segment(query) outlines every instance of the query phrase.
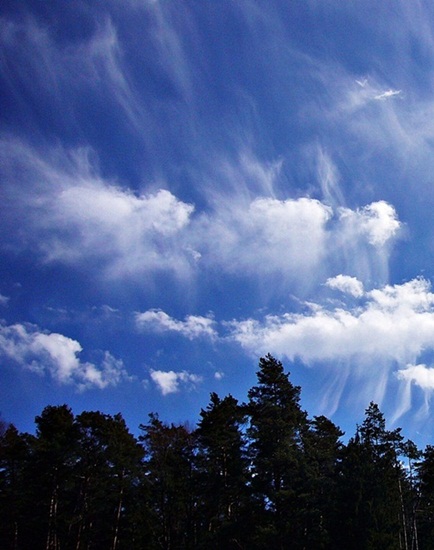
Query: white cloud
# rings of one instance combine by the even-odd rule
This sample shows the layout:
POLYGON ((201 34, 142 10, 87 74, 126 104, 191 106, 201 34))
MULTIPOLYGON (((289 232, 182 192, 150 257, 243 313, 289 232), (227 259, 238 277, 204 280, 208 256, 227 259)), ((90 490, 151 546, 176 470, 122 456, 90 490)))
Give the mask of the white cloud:
POLYGON ((5 306, 6 306, 9 300, 9 297, 5 296, 1 294, 0 295, 0 305, 5 306))
POLYGON ((249 350, 261 353, 274 352, 292 359, 299 357, 307 363, 319 360, 348 359, 359 357, 379 358, 404 364, 415 358, 423 351, 434 347, 432 336, 434 328, 434 295, 430 291, 430 284, 425 279, 416 279, 400 285, 388 286, 365 293, 366 303, 352 309, 339 308, 328 310, 318 304, 316 308, 307 315, 288 313, 280 316, 268 315, 262 323, 252 319, 232 323, 233 338, 249 350))
POLYGON ((194 387, 203 380, 200 376, 183 371, 179 372, 171 371, 151 370, 150 375, 152 379, 164 396, 172 393, 176 393, 180 391, 180 386, 194 387))
MULTIPOLYGON (((378 281, 386 281, 389 252, 391 246, 399 235, 401 225, 393 206, 384 201, 374 202, 360 209, 334 208, 318 200, 304 197, 296 199, 257 198, 247 203, 223 199, 213 213, 202 215, 196 225, 195 248, 202 252, 201 265, 222 269, 227 272, 258 278, 278 274, 286 280, 313 287, 328 275, 327 271, 332 265, 335 271, 350 271, 363 280, 371 278, 378 281)), ((329 189, 334 198, 333 203, 339 201, 339 194, 335 185, 333 190, 329 189)))
POLYGON ((401 90, 394 90, 390 89, 388 90, 383 92, 375 96, 374 99, 379 100, 385 100, 390 98, 401 94, 401 90))
POLYGON ((227 271, 234 272, 265 274, 276 272, 291 273, 304 272, 317 264, 324 254, 326 235, 326 224, 332 214, 331 209, 319 201, 307 198, 282 200, 270 198, 256 198, 248 204, 222 203, 215 213, 202 218, 203 229, 200 234, 206 237, 204 244, 207 250, 202 259, 211 264, 217 264, 227 271))
POLYGON ((48 374, 59 383, 75 385, 79 390, 95 387, 101 389, 118 384, 122 379, 128 377, 122 361, 114 358, 109 352, 105 352, 104 357, 100 365, 80 361, 79 355, 82 351, 82 347, 79 342, 63 335, 58 333, 41 332, 37 327, 29 324, 17 324, 8 326, 0 325, 0 354, 14 361, 23 367, 43 375, 48 374))
MULTIPOLYGON (((109 271, 111 275, 116 276, 157 269, 180 270, 187 267, 188 263, 179 249, 181 245, 177 239, 181 231, 188 225, 193 206, 178 200, 173 194, 166 190, 160 190, 153 194, 137 196, 127 190, 105 185, 101 182, 95 182, 82 187, 74 186, 65 190, 57 197, 52 222, 54 228, 58 229, 63 227, 69 232, 75 228, 79 237, 72 249, 75 255, 95 257, 100 255, 105 259, 110 258, 109 271)), ((71 254, 71 244, 68 238, 68 247, 54 249, 55 259, 68 259, 71 254), (61 258, 64 253, 67 258, 61 258)), ((54 254, 50 250, 46 250, 47 255, 54 254)))
POLYGON ((424 393, 425 398, 424 403, 419 412, 419 416, 426 417, 429 411, 429 405, 431 396, 434 389, 434 368, 423 364, 408 364, 405 368, 398 370, 396 374, 398 379, 404 382, 404 386, 400 392, 399 401, 399 405, 395 414, 394 420, 396 420, 410 409, 412 400, 411 395, 411 387, 413 384, 419 387, 424 393))
MULTIPOLYGON (((304 284, 309 281, 313 284, 327 277, 326 266, 332 263, 335 272, 351 272, 363 279, 370 275, 369 266, 387 263, 389 246, 399 234, 400 224, 394 206, 380 200, 358 209, 333 207, 310 197, 278 199, 271 196, 254 196, 255 189, 273 193, 273 183, 280 169, 277 165, 265 166, 243 158, 241 172, 245 180, 239 193, 221 192, 216 188, 207 187, 208 206, 196 215, 194 205, 181 200, 168 189, 159 189, 138 194, 102 178, 89 149, 67 151, 61 148, 38 151, 17 140, 4 138, 0 145, 0 162, 9 207, 2 223, 12 225, 17 216, 23 221, 19 232, 7 231, 15 247, 32 247, 48 262, 61 262, 96 270, 110 279, 133 277, 165 271, 185 278, 202 269, 218 269, 258 280, 262 277, 275 275, 304 284), (362 264, 367 274, 357 267, 362 264), (24 186, 27 193, 19 192, 24 186)), ((338 183, 338 176, 329 158, 323 154, 320 169, 323 187, 331 203, 339 204, 343 200, 338 183)), ((227 167, 229 178, 238 175, 227 167)))
POLYGON ((354 211, 347 208, 340 208, 340 220, 342 224, 342 228, 345 232, 349 236, 366 238, 371 245, 378 247, 382 247, 396 236, 401 226, 395 210, 393 206, 384 201, 378 201, 354 211))
MULTIPOLYGON (((306 314, 287 313, 282 315, 268 315, 262 322, 252 319, 228 323, 232 338, 250 352, 261 355, 269 352, 293 360, 298 357, 306 364, 323 363, 342 369, 342 364, 347 364, 353 373, 371 382, 369 388, 376 387, 378 401, 383 397, 391 369, 411 363, 415 363, 421 354, 434 350, 434 295, 427 280, 419 278, 400 285, 390 285, 364 293, 364 302, 352 308, 343 307, 330 309, 318 304, 306 314)), ((431 373, 418 368, 399 373, 400 379, 405 380, 411 378, 427 391, 431 381, 431 373)), ((351 278, 334 280, 337 287, 349 289, 359 289, 357 282, 351 278)), ((344 369, 341 376, 347 376, 344 369)))
POLYGON ((326 281, 326 285, 331 288, 339 290, 344 293, 347 293, 359 299, 364 293, 363 283, 354 277, 353 277, 340 274, 335 277, 330 278, 326 281))
POLYGON ((419 387, 424 390, 430 391, 434 390, 434 368, 427 366, 423 364, 418 364, 416 365, 408 364, 405 369, 400 369, 397 373, 398 378, 405 381, 412 382, 419 387))
MULTIPOLYGON (((13 212, 24 220, 21 231, 15 235, 14 246, 30 246, 41 253, 46 262, 58 261, 86 266, 92 261, 97 262, 97 269, 110 278, 117 278, 164 270, 182 275, 189 271, 192 257, 186 248, 184 231, 189 224, 194 207, 177 199, 169 190, 162 189, 138 195, 127 188, 121 188, 101 178, 95 165, 91 160, 91 151, 85 149, 70 151, 59 149, 45 150, 44 154, 18 141, 5 138, 1 144, 1 158, 3 162, 9 204, 13 205, 13 212), (17 174, 20 174, 20 183, 26 186, 26 193, 17 193, 17 174), (24 235, 23 241, 18 240, 24 235)), ((9 223, 7 212, 4 223, 9 223)))
POLYGON ((152 309, 145 312, 136 314, 136 322, 138 327, 144 330, 162 332, 170 331, 179 333, 190 340, 204 336, 214 339, 217 335, 215 328, 215 320, 211 317, 207 317, 191 315, 186 316, 184 322, 173 318, 163 311, 158 309, 152 309))

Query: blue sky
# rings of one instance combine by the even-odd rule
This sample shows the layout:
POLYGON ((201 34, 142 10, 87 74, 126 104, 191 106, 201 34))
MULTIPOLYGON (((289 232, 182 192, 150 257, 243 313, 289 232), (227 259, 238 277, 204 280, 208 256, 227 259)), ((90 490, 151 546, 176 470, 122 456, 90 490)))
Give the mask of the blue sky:
POLYGON ((434 442, 432 396, 434 388, 434 223, 434 6, 422 1, 355 2, 294 0, 107 0, 103 2, 50 0, 5 1, 0 8, 0 183, 0 350, 1 364, 0 409, 3 417, 23 430, 32 430, 34 416, 47 404, 69 403, 75 412, 98 409, 108 413, 122 412, 133 432, 154 411, 165 420, 195 422, 211 391, 243 400, 254 381, 259 356, 269 352, 281 360, 302 389, 302 405, 311 415, 326 414, 351 435, 371 399, 379 403, 388 420, 420 445, 434 442))

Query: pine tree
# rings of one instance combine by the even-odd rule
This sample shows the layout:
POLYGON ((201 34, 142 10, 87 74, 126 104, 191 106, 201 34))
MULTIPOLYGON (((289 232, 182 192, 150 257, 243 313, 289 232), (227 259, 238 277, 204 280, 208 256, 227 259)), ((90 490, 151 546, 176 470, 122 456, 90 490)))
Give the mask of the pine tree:
POLYGON ((126 426, 125 422, 120 414, 113 416, 97 412, 84 412, 75 419, 78 430, 79 454, 75 469, 75 477, 78 483, 76 492, 75 517, 70 536, 75 540, 75 550, 87 548, 91 545, 116 550, 121 547, 131 548, 131 533, 133 526, 129 524, 134 502, 132 495, 136 489, 140 475, 143 450, 126 426), (122 529, 123 537, 120 536, 122 529))
POLYGON ((198 467, 198 478, 200 490, 200 507, 199 511, 202 527, 201 531, 203 535, 200 544, 202 548, 240 548, 241 540, 245 537, 244 526, 241 521, 245 512, 247 493, 247 465, 244 448, 244 439, 241 431, 241 427, 244 421, 244 414, 236 399, 230 395, 221 400, 216 393, 212 393, 208 407, 200 412, 201 419, 196 430, 198 449, 196 460, 198 467))
POLYGON ((37 539, 40 528, 45 529, 45 550, 60 550, 62 540, 67 540, 69 526, 71 521, 72 513, 69 496, 77 454, 77 431, 72 410, 66 405, 61 406, 47 406, 35 420, 36 426, 36 437, 34 446, 33 473, 35 483, 31 485, 38 503, 37 512, 42 516, 35 522, 34 547, 38 546, 37 539))
POLYGON ((259 360, 259 369, 257 373, 258 384, 248 391, 248 402, 245 408, 250 421, 247 431, 249 439, 249 457, 251 461, 251 484, 255 508, 256 540, 254 544, 259 548, 296 548, 302 545, 303 533, 299 531, 303 522, 300 517, 303 512, 299 498, 302 476, 301 472, 302 460, 302 432, 307 429, 306 413, 300 409, 300 388, 290 383, 289 374, 284 372, 282 363, 268 354, 259 360))
POLYGON ((337 493, 337 485, 338 467, 343 446, 339 439, 344 434, 334 423, 324 416, 316 416, 309 424, 309 429, 303 433, 303 446, 304 452, 302 462, 302 469, 304 477, 303 489, 304 529, 304 547, 317 549, 330 548, 333 534, 333 523, 336 517, 335 512, 337 493))
POLYGON ((194 468, 195 438, 193 433, 185 426, 168 425, 162 422, 156 414, 149 414, 150 419, 148 425, 140 425, 143 434, 138 439, 143 443, 145 455, 144 467, 153 506, 153 513, 154 535, 148 547, 169 550, 177 548, 187 549, 196 547, 196 540, 195 536, 197 499, 195 488, 195 472, 194 468))
POLYGON ((7 550, 16 550, 21 547, 25 547, 30 538, 31 530, 27 520, 30 516, 33 505, 33 500, 29 498, 28 487, 30 481, 29 468, 32 458, 31 448, 32 450, 33 437, 27 434, 20 434, 14 425, 9 425, 0 438, 0 548, 7 550))
POLYGON ((417 465, 418 482, 419 496, 420 500, 417 507, 418 527, 418 543, 421 550, 433 548, 434 534, 434 446, 428 444, 423 454, 422 459, 417 465))
POLYGON ((354 548, 393 550, 397 548, 408 549, 408 532, 406 517, 403 486, 406 482, 404 471, 398 459, 402 441, 400 430, 387 431, 384 416, 376 404, 371 402, 365 413, 365 419, 355 435, 349 442, 343 454, 340 474, 339 513, 339 523, 336 530, 335 548, 341 548, 350 545, 354 548))

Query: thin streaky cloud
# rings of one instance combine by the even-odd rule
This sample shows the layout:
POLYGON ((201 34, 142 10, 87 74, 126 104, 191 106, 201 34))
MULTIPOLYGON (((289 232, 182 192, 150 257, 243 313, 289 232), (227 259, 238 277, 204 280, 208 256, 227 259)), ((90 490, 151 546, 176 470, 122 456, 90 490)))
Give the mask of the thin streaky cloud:
POLYGON ((393 97, 401 95, 401 90, 394 90, 390 89, 385 91, 380 94, 375 96, 374 99, 379 100, 385 100, 390 98, 393 97))

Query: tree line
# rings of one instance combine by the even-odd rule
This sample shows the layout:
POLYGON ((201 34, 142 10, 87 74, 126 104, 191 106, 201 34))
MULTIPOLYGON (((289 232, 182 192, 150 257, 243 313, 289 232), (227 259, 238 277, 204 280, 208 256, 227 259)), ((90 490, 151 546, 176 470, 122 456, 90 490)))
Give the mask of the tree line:
POLYGON ((300 387, 293 385, 281 362, 268 355, 260 359, 256 385, 250 389, 245 403, 240 403, 230 395, 222 398, 213 392, 195 428, 165 423, 155 414, 150 414, 148 422, 141 425, 138 438, 130 432, 121 414, 113 416, 99 412, 83 412, 75 417, 68 405, 46 407, 35 420, 36 434, 21 433, 12 425, 4 426, 0 438, 0 545, 1 549, 28 550, 243 549, 313 549, 425 550, 434 548, 434 447, 428 446, 422 453, 411 440, 404 440, 400 428, 388 431, 383 413, 374 402, 367 407, 363 421, 346 444, 342 443, 343 432, 325 416, 309 417, 300 407, 300 387))

